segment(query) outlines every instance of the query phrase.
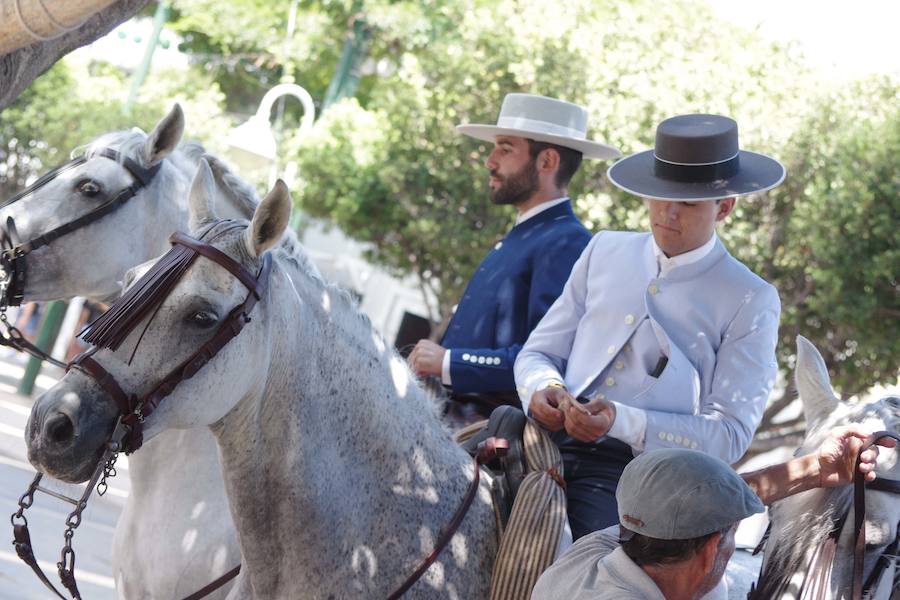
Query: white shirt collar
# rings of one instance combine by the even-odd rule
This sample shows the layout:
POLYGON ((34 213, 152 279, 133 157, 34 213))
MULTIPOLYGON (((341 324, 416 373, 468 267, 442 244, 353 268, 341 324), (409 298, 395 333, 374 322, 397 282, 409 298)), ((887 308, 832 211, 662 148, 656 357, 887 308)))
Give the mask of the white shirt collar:
POLYGON ((541 203, 529 209, 523 213, 517 216, 515 223, 516 226, 544 211, 569 200, 567 196, 563 197, 541 203))
POLYGON ((659 270, 659 276, 663 277, 674 268, 687 265, 698 261, 705 257, 714 247, 716 243, 717 237, 714 231, 710 239, 703 245, 693 250, 671 257, 667 257, 659 247, 651 236, 654 253, 656 257, 659 270))

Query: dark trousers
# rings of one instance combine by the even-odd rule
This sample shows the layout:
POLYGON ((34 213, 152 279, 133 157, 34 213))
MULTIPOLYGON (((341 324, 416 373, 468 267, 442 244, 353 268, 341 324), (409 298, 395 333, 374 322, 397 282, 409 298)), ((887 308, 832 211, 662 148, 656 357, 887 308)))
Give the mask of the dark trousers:
POLYGON ((606 439, 594 444, 586 444, 573 439, 562 432, 552 436, 559 446, 563 460, 568 504, 568 517, 574 539, 619 523, 615 491, 620 477, 625 467, 633 458, 632 450, 627 444, 613 439, 606 439))

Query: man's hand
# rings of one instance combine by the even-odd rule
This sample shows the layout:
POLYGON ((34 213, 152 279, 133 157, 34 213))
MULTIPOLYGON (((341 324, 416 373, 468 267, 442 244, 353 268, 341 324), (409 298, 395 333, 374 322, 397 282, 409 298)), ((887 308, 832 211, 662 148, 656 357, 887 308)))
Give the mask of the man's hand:
POLYGON ((611 402, 599 398, 595 398, 586 404, 579 404, 574 398, 568 403, 565 409, 565 429, 575 439, 585 442, 593 442, 608 432, 614 422, 616 414, 615 407, 611 402))
MULTIPOLYGON (((853 472, 857 455, 865 440, 871 433, 857 424, 833 428, 820 446, 816 454, 818 462, 821 487, 833 487, 851 483, 853 479, 853 472)), ((896 447, 896 442, 891 438, 884 438, 862 454, 859 470, 865 474, 866 481, 872 481, 877 477, 874 471, 876 459, 878 455, 878 445, 891 448, 896 447)))
POLYGON ((425 376, 432 375, 441 377, 443 359, 446 349, 436 343, 426 339, 422 339, 417 343, 407 359, 410 367, 417 376, 425 376))
POLYGON ((529 410, 533 418, 546 429, 552 432, 558 431, 563 428, 565 420, 563 409, 569 402, 574 402, 574 398, 562 387, 548 387, 534 393, 530 401, 529 410))

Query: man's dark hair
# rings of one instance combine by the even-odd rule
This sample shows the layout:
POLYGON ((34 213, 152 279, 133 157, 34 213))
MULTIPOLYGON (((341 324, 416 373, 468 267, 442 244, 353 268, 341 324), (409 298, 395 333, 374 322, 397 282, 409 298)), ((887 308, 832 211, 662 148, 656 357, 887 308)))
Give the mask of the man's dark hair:
POLYGON ((559 168, 555 177, 555 183, 558 188, 566 187, 577 170, 580 166, 583 157, 581 152, 551 143, 532 140, 526 138, 529 146, 529 154, 532 161, 536 160, 541 151, 548 149, 553 149, 560 155, 559 168))
POLYGON ((680 563, 695 556, 708 540, 717 533, 721 534, 719 545, 724 543, 728 529, 720 530, 697 538, 678 540, 666 540, 648 537, 635 533, 629 540, 622 542, 621 546, 628 557, 639 566, 661 566, 680 563))

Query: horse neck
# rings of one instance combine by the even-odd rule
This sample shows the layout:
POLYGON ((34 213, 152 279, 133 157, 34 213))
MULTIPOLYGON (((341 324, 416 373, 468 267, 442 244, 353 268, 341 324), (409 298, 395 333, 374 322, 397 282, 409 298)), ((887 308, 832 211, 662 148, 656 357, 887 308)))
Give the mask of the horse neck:
POLYGON ((404 556, 396 546, 380 548, 388 538, 416 541, 416 554, 422 522, 444 523, 462 497, 472 472, 469 457, 453 444, 436 417, 432 403, 417 386, 403 362, 337 290, 323 285, 316 277, 295 272, 290 279, 283 268, 273 270, 267 304, 270 350, 256 349, 271 356, 261 390, 243 399, 213 430, 219 441, 227 488, 246 561, 260 560, 259 569, 268 569, 264 558, 277 552, 284 556, 298 550, 303 556, 291 556, 307 567, 320 566, 325 577, 335 567, 334 552, 364 545, 384 566, 404 556))

